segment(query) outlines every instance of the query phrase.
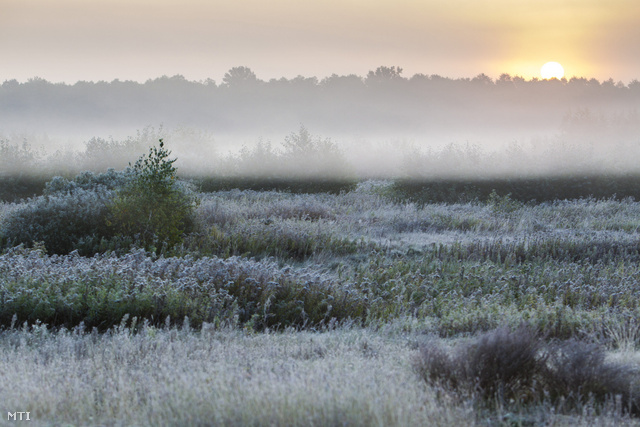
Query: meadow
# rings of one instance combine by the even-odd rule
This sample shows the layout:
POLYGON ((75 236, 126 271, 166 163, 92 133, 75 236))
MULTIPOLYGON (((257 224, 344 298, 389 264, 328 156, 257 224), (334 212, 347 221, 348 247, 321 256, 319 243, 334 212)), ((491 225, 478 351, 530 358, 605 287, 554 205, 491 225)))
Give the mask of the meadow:
POLYGON ((34 425, 637 425, 640 412, 640 266, 640 202, 622 197, 527 200, 496 187, 489 193, 468 192, 457 200, 431 201, 401 180, 355 180, 335 191, 309 181, 308 190, 207 188, 202 181, 177 179, 173 162, 160 144, 129 169, 49 179, 40 195, 0 203, 0 344, 1 412, 29 411, 34 425))

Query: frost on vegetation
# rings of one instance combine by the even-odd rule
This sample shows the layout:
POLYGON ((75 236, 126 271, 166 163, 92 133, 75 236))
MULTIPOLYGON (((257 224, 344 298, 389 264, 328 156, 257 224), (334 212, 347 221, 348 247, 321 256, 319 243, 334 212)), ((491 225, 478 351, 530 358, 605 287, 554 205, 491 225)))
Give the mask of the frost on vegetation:
POLYGON ((497 328, 452 347, 433 340, 422 345, 419 353, 414 360, 414 367, 426 382, 455 398, 472 400, 477 410, 507 411, 520 416, 527 414, 527 407, 550 405, 560 413, 579 412, 590 406, 592 411, 599 412, 615 403, 614 413, 620 418, 640 415, 640 380, 637 367, 629 364, 613 363, 606 360, 604 349, 599 345, 574 339, 550 342, 540 337, 538 332, 525 325, 521 325, 518 329, 497 328))
POLYGON ((46 184, 43 195, 31 199, 7 215, 0 224, 0 237, 5 248, 21 244, 29 246, 41 241, 50 253, 63 254, 76 250, 85 255, 112 250, 123 252, 135 245, 157 252, 177 245, 182 242, 182 235, 189 231, 193 223, 193 209, 197 200, 190 189, 176 181, 176 170, 161 139, 159 148, 151 148, 148 156, 141 157, 133 167, 118 172, 112 169, 100 174, 87 171, 79 174, 72 180, 57 176, 46 184))
POLYGON ((9 214, 0 225, 0 233, 9 246, 21 244, 31 245, 35 242, 43 242, 49 251, 53 253, 68 253, 83 244, 95 245, 99 243, 100 239, 109 236, 109 231, 106 224, 107 208, 111 195, 109 190, 103 190, 93 191, 81 188, 77 188, 67 192, 56 192, 32 199, 9 214))
POLYGON ((22 244, 30 246, 35 242, 42 242, 49 252, 63 254, 77 249, 83 253, 92 254, 96 251, 102 240, 113 237, 113 232, 107 225, 109 204, 116 190, 131 179, 131 172, 127 170, 118 172, 111 169, 101 175, 90 172, 83 172, 71 180, 61 177, 55 177, 45 185, 44 194, 17 205, 0 223, 0 235, 4 236, 5 247, 22 244))
MULTIPOLYGON (((221 262, 217 257, 230 257, 222 272, 239 263, 246 271, 224 283, 197 275, 184 279, 173 274, 159 277, 138 271, 130 278, 123 271, 78 279, 35 280, 18 294, 24 306, 21 318, 55 318, 68 325, 86 319, 111 325, 128 312, 156 321, 170 313, 175 322, 187 315, 195 324, 206 319, 233 319, 237 314, 239 323, 258 329, 275 325, 316 325, 334 318, 381 322, 408 315, 434 319, 434 329, 446 336, 479 331, 499 325, 507 316, 509 325, 526 319, 557 336, 570 336, 582 329, 596 330, 597 317, 615 320, 638 309, 637 271, 639 235, 633 224, 638 222, 640 204, 632 202, 581 200, 534 205, 512 204, 508 198, 497 198, 495 203, 419 204, 408 202, 399 203, 377 193, 359 190, 337 195, 245 191, 237 190, 198 195, 202 201, 195 211, 195 232, 185 236, 182 247, 157 259, 144 254, 144 263, 180 265, 221 262), (296 268, 280 272, 269 256, 281 264, 307 265, 308 280, 296 268), (331 272, 332 278, 322 276, 315 271, 331 272), (167 257, 179 253, 184 261, 167 257), (264 261, 247 261, 250 256, 264 261)), ((65 212, 97 212, 100 202, 83 180, 107 182, 112 178, 86 175, 69 189, 71 183, 61 179, 50 184, 49 194, 20 206, 4 219, 2 228, 19 217, 15 214, 44 202, 60 207, 41 223, 46 224, 65 212), (93 204, 74 199, 80 194, 93 204)), ((79 254, 94 254, 83 249, 93 243, 86 238, 68 246, 79 254)), ((131 255, 126 249, 112 254, 123 266, 131 255)), ((25 279, 42 274, 37 267, 24 273, 25 279)), ((13 232, 34 232, 28 227, 10 227, 13 232)), ((60 244, 69 236, 59 235, 52 243, 60 244)), ((109 193, 108 184, 100 184, 101 192, 109 193)), ((17 308, 16 290, 11 304, 17 308)), ((5 248, 12 246, 4 235, 5 248)), ((14 314, 6 312, 6 323, 14 314)))
POLYGON ((289 330, 278 334, 255 334, 234 330, 205 328, 201 333, 178 327, 165 329, 144 325, 137 333, 119 326, 107 334, 86 333, 81 328, 50 333, 40 326, 28 331, 20 328, 0 331, 0 370, 10 387, 0 388, 0 401, 8 407, 38 408, 31 413, 31 425, 90 425, 183 426, 202 425, 255 426, 262 425, 289 426, 382 425, 386 426, 463 425, 473 414, 461 406, 443 407, 412 370, 409 361, 413 351, 402 341, 387 340, 379 334, 358 328, 337 330, 322 334, 289 330))
POLYGON ((234 257, 225 260, 205 257, 197 259, 190 257, 155 258, 138 249, 123 256, 99 255, 89 258, 77 254, 46 256, 42 250, 24 249, 17 247, 0 256, 0 292, 2 297, 0 312, 1 323, 8 325, 16 312, 20 321, 40 321, 53 325, 75 326, 82 322, 86 325, 107 328, 117 324, 126 314, 160 324, 168 316, 178 322, 186 316, 197 326, 203 322, 246 325, 258 329, 275 326, 314 325, 359 314, 358 301, 346 295, 327 277, 320 273, 279 268, 275 263, 234 257))
POLYGON ((130 168, 122 171, 117 171, 114 169, 108 169, 106 172, 98 174, 90 171, 85 171, 77 175, 73 180, 69 180, 63 177, 59 176, 54 177, 45 185, 44 194, 49 195, 71 193, 79 189, 96 192, 114 190, 126 185, 133 178, 133 172, 130 168))

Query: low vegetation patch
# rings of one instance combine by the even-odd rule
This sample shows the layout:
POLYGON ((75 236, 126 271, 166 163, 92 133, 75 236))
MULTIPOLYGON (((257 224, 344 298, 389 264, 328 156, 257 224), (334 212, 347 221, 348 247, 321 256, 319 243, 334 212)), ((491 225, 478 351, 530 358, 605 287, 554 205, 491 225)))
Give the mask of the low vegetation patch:
POLYGON ((115 249, 122 254, 134 245, 155 252, 169 249, 181 243, 184 234, 192 230, 194 222, 193 214, 197 199, 186 186, 177 182, 174 161, 168 158, 170 154, 160 140, 159 148, 152 147, 148 155, 140 158, 132 168, 117 172, 111 169, 101 174, 86 172, 79 174, 72 180, 56 177, 46 184, 44 194, 30 199, 18 209, 12 211, 0 226, 0 237, 5 248, 21 244, 30 246, 37 242, 42 243, 48 252, 54 254, 67 254, 77 249, 83 256, 115 249))
POLYGON ((632 197, 640 201, 640 176, 636 174, 600 174, 582 175, 573 174, 552 177, 508 178, 500 178, 488 179, 479 177, 439 179, 435 177, 422 179, 410 178, 396 179, 388 194, 398 200, 410 200, 419 204, 434 203, 457 203, 475 200, 487 201, 492 200, 494 194, 500 197, 509 197, 512 201, 541 203, 557 200, 568 200, 586 198, 607 199, 614 196, 620 199, 632 197))
POLYGON ((13 323, 40 323, 70 328, 80 324, 105 330, 118 324, 126 316, 158 326, 168 321, 181 323, 186 317, 195 328, 204 322, 262 330, 266 328, 315 327, 330 323, 363 318, 366 306, 358 297, 321 274, 280 269, 277 265, 266 261, 260 262, 234 257, 224 260, 217 258, 153 258, 140 249, 119 257, 114 255, 96 255, 91 258, 81 257, 76 253, 63 256, 48 256, 40 250, 27 250, 16 248, 0 256, 0 324, 7 326, 13 323))
POLYGON ((579 412, 588 405, 601 412, 608 406, 619 405, 618 409, 627 415, 640 416, 640 375, 635 367, 618 363, 606 362, 603 348, 596 344, 572 339, 564 341, 546 341, 530 327, 522 326, 515 330, 500 328, 485 333, 453 347, 446 347, 435 340, 424 344, 414 362, 415 367, 424 380, 459 398, 471 397, 477 407, 518 413, 522 413, 529 406, 549 404, 567 413, 579 412))

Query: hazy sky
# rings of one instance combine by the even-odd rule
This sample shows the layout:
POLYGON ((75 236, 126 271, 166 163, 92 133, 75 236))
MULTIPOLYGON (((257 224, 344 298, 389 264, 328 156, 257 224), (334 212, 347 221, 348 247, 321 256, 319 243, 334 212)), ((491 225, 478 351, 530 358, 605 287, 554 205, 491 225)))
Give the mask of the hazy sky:
POLYGON ((234 66, 249 66, 261 78, 308 76, 324 77, 333 73, 363 75, 381 65, 404 67, 404 76, 420 73, 456 77, 472 77, 483 72, 494 78, 504 72, 529 78, 539 76, 539 69, 546 61, 558 61, 564 66, 567 77, 580 76, 628 82, 640 78, 640 1, 633 0, 0 0, 0 82, 13 78, 23 81, 35 76, 56 82, 62 81, 130 79, 140 81, 165 75, 183 74, 189 80, 213 79, 219 82, 226 71, 234 66))

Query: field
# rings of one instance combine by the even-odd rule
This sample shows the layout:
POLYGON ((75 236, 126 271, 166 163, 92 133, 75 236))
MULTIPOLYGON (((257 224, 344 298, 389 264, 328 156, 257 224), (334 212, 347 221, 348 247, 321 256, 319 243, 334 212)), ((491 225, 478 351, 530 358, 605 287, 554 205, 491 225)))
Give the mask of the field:
POLYGON ((517 1, 488 8, 479 2, 411 1, 166 1, 90 1, 0 0, 0 231, 0 427, 25 422, 37 426, 447 426, 640 426, 640 30, 640 1, 517 1))
MULTIPOLYGON (((34 425, 604 425, 636 424, 640 407, 640 327, 639 312, 640 204, 630 199, 589 199, 526 203, 495 192, 482 201, 438 203, 413 202, 393 181, 365 181, 337 194, 241 190, 190 193, 196 200, 192 223, 180 242, 168 249, 120 240, 76 238, 73 252, 56 251, 61 236, 18 247, 9 227, 27 229, 26 221, 51 203, 62 213, 67 206, 86 210, 83 219, 100 216, 98 189, 86 207, 79 200, 91 191, 51 189, 39 198, 0 204, 0 228, 5 248, 0 258, 0 362, 2 411, 29 411, 34 425)), ((48 233, 31 226, 32 233, 48 233)))

